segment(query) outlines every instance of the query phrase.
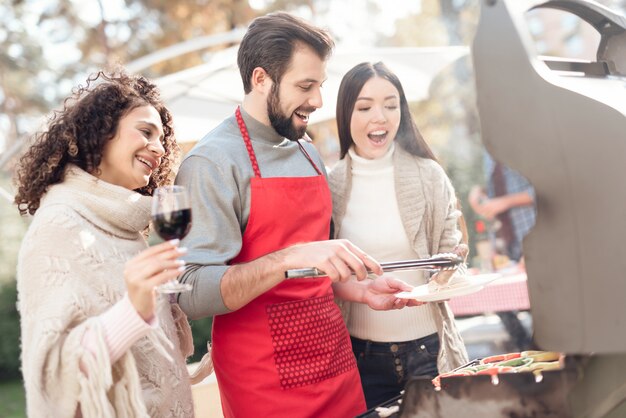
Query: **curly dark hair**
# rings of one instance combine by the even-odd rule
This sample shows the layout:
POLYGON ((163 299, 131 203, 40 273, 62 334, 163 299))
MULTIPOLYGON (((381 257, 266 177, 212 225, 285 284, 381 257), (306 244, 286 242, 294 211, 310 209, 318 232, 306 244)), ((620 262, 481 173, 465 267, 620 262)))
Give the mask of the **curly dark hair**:
POLYGON ((147 105, 153 106, 160 115, 164 133, 162 142, 165 152, 160 166, 153 172, 148 185, 135 191, 150 196, 155 188, 173 181, 174 174, 173 169, 180 152, 174 136, 172 116, 161 100, 157 86, 142 76, 128 75, 122 69, 112 73, 98 72, 89 76, 85 86, 79 86, 64 100, 62 109, 52 113, 47 129, 34 135, 33 143, 20 160, 15 175, 17 190, 15 201, 21 214, 34 214, 39 207, 41 199, 50 185, 62 182, 67 164, 74 164, 90 174, 97 175, 105 144, 116 136, 120 120, 135 108, 147 105))

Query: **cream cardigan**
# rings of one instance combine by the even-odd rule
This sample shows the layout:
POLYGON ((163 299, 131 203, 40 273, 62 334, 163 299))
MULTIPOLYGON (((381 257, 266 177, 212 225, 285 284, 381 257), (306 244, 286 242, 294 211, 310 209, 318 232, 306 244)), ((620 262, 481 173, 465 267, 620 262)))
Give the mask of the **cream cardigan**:
MULTIPOLYGON (((461 212, 456 209, 456 199, 454 190, 443 169, 435 161, 414 156, 396 145, 393 158, 396 195, 403 225, 415 251, 421 259, 437 253, 452 251, 460 241, 461 234, 457 227, 457 222, 461 212)), ((455 324, 453 315, 447 303, 431 303, 440 341, 440 351, 438 357, 438 370, 442 374, 466 363, 468 359, 464 344, 455 324)), ((352 184, 351 167, 351 159, 348 153, 343 159, 338 162, 329 174, 329 180, 333 201, 333 220, 335 227, 335 237, 339 234, 349 198, 352 184)), ((350 302, 340 301, 345 319, 349 311, 350 302)))
MULTIPOLYGON (((159 296, 156 315, 160 325, 138 341, 115 363, 111 364, 102 329, 95 317, 120 300, 125 292, 123 273, 125 262, 148 246, 142 234, 150 220, 150 198, 99 180, 75 166, 69 166, 62 183, 51 186, 45 195, 22 243, 18 260, 17 272, 22 339, 22 369, 26 391, 28 416, 37 417, 193 417, 193 408, 189 381, 177 334, 190 336, 186 319, 176 305, 170 305, 166 297, 159 296), (97 343, 96 353, 89 352, 80 344, 87 329, 93 330, 97 343), (78 367, 82 358, 85 374, 78 367)), ((186 351, 190 341, 182 341, 186 351)))

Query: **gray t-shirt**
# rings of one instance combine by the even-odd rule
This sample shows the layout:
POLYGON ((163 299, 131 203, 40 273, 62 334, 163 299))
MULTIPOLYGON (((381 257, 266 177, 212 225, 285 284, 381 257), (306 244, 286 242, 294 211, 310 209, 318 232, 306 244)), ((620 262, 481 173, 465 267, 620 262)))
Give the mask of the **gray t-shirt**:
MULTIPOLYGON (((228 267, 229 261, 236 257, 240 251, 250 209, 250 181, 254 172, 234 114, 205 136, 185 157, 178 172, 176 183, 187 187, 191 195, 192 217, 192 229, 180 245, 188 248, 188 253, 183 257, 188 267, 178 280, 193 285, 193 291, 179 294, 179 305, 192 320, 229 312, 224 304, 220 289, 220 281, 228 267)), ((249 132, 262 177, 302 177, 318 175, 300 149, 297 143, 283 138, 272 128, 262 124, 242 110, 242 115, 249 132)), ((326 174, 322 160, 312 144, 304 143, 305 148, 320 170, 326 174)), ((280 214, 276 213, 276 222, 280 223, 280 214)))

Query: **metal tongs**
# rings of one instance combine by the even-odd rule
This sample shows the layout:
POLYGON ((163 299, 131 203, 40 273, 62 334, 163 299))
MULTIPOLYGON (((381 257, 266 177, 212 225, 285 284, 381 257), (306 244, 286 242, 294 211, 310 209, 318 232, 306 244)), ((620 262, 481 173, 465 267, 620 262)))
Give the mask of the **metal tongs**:
MULTIPOLYGON (((433 270, 437 271, 446 270, 455 270, 464 264, 464 259, 459 255, 452 253, 437 254, 432 257, 424 259, 407 260, 390 262, 382 262, 380 264, 384 272, 411 270, 433 270)), ((285 279, 302 278, 310 278, 327 276, 324 272, 314 267, 313 268, 295 269, 285 271, 285 279)), ((369 269, 367 273, 373 273, 369 269)))

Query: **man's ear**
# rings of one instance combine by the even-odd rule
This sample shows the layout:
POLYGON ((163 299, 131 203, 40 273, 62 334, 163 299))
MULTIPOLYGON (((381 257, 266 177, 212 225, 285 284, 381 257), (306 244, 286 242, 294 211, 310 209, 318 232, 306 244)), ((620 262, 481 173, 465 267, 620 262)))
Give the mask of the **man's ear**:
POLYGON ((272 81, 267 72, 261 67, 257 67, 252 71, 251 82, 252 89, 257 91, 261 93, 266 93, 270 91, 272 85, 272 81))

